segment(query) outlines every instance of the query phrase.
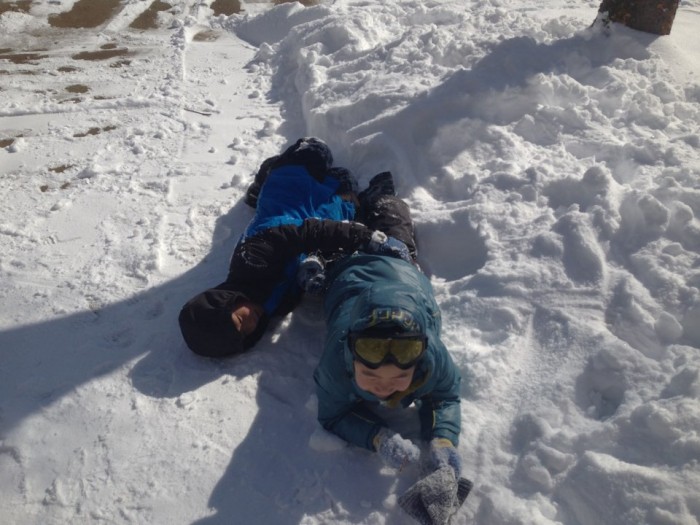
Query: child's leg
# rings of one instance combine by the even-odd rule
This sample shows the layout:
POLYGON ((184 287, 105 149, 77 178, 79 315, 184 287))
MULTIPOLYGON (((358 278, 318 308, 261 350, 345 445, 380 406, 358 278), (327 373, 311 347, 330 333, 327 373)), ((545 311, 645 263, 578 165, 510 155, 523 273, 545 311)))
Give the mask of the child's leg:
POLYGON ((386 171, 376 175, 369 181, 369 186, 358 195, 360 207, 358 219, 371 229, 378 230, 403 242, 407 245, 412 258, 416 261, 416 251, 415 230, 408 205, 396 195, 392 172, 386 171))
POLYGON ((416 249, 415 232, 413 223, 408 205, 398 197, 391 195, 383 195, 367 205, 363 210, 363 214, 364 224, 369 228, 375 230, 379 230, 405 243, 408 248, 412 258, 416 260, 416 249))

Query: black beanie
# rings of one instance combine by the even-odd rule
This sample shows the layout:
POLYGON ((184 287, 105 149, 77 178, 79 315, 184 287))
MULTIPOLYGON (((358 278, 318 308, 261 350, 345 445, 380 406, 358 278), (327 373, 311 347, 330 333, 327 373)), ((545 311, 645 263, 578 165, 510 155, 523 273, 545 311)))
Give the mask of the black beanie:
POLYGON ((333 162, 333 156, 328 146, 322 140, 312 137, 299 139, 276 159, 272 165, 271 169, 282 166, 289 165, 301 165, 305 167, 313 178, 322 183, 333 162))
POLYGON ((244 338, 234 325, 231 316, 235 303, 248 297, 240 293, 217 289, 210 289, 196 296, 185 304, 179 315, 179 324, 184 339, 188 347, 197 354, 209 357, 225 357, 243 352, 248 345, 244 345, 244 338))

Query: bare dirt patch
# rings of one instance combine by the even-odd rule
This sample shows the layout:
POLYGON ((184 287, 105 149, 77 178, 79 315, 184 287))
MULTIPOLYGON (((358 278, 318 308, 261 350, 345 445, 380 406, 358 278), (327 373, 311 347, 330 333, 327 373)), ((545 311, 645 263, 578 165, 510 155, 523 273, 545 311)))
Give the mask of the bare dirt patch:
MULTIPOLYGON (((69 169, 73 168, 75 166, 73 165, 64 164, 57 166, 48 168, 50 172, 57 173, 63 173, 69 169)), ((67 187, 69 183, 65 183, 61 188, 67 187)))
POLYGON ((120 60, 110 64, 111 69, 112 68, 118 68, 128 66, 132 63, 131 62, 130 60, 120 60))
POLYGON ((286 3, 290 3, 298 1, 298 2, 307 7, 321 4, 319 0, 274 0, 273 3, 275 5, 280 5, 286 3))
MULTIPOLYGON (((223 15, 228 16, 235 14, 238 14, 244 11, 239 0, 214 0, 210 6, 213 11, 215 16, 223 15)), ((306 7, 320 4, 320 0, 273 0, 272 4, 279 5, 286 3, 292 3, 297 1, 306 7)))
POLYGON ((40 60, 47 58, 47 55, 42 55, 38 53, 15 53, 13 54, 0 54, 0 60, 8 60, 15 64, 36 64, 40 60))
POLYGON ((210 41, 214 41, 219 38, 219 34, 215 31, 207 30, 208 31, 203 31, 196 34, 193 38, 194 41, 203 42, 210 41))
POLYGON ((76 54, 70 57, 76 60, 84 60, 93 61, 106 60, 114 57, 127 55, 130 51, 127 49, 102 49, 98 51, 87 51, 81 52, 76 54))
POLYGON ((37 71, 25 70, 16 70, 12 71, 4 70, 0 70, 0 75, 8 75, 12 76, 23 75, 37 75, 37 71))
POLYGON ((213 11, 215 16, 223 15, 228 16, 242 12, 241 4, 239 0, 215 0, 210 6, 213 11))
POLYGON ((72 66, 62 66, 58 68, 57 67, 57 71, 63 73, 69 73, 79 71, 79 68, 72 66))
POLYGON ((87 132, 74 134, 73 137, 83 138, 84 137, 97 135, 103 132, 107 132, 116 129, 116 126, 110 125, 102 128, 94 127, 90 128, 87 132))
POLYGON ((70 11, 51 16, 49 18, 49 23, 52 27, 63 28, 88 28, 97 27, 103 24, 111 18, 115 9, 120 5, 120 0, 78 0, 73 6, 70 11))
POLYGON ((89 90, 88 86, 87 86, 80 84, 73 84, 75 85, 70 85, 65 88, 66 91, 70 93, 76 93, 80 94, 87 93, 89 90))
POLYGON ((149 7, 138 16, 129 26, 134 29, 144 30, 157 28, 157 21, 158 13, 172 8, 172 5, 158 0, 154 0, 149 7))
MULTIPOLYGON (((49 172, 50 171, 58 173, 61 173, 67 169, 74 167, 66 165, 67 166, 61 166, 54 168, 49 168, 49 172)), ((39 190, 43 193, 50 192, 53 188, 48 184, 44 184, 39 186, 39 190)), ((70 187, 70 182, 63 182, 57 189, 64 190, 70 187)))
POLYGON ((31 0, 18 0, 14 1, 0 3, 0 15, 4 13, 12 11, 15 12, 22 12, 27 13, 31 5, 31 0))

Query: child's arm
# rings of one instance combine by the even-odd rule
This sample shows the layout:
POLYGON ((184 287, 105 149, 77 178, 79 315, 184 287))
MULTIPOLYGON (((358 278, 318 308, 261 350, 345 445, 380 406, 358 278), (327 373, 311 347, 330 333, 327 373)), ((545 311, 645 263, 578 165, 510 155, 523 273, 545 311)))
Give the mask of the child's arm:
POLYGON ((314 375, 317 386, 318 410, 318 419, 324 428, 350 443, 377 453, 387 466, 400 469, 407 464, 418 461, 420 457, 420 449, 412 442, 384 426, 383 421, 360 400, 352 401, 353 397, 350 379, 346 374, 327 374, 328 370, 319 366, 314 375), (331 380, 331 375, 336 378, 331 380))
POLYGON ((353 395, 350 384, 350 379, 343 374, 338 377, 330 377, 334 373, 319 365, 314 374, 318 404, 318 419, 323 428, 352 444, 373 451, 375 450, 374 438, 384 426, 378 416, 367 409, 360 400, 353 401, 353 395))
POLYGON ((361 223, 344 221, 314 219, 305 219, 301 225, 288 224, 271 227, 255 235, 245 238, 236 246, 229 269, 229 278, 235 278, 241 274, 245 279, 271 276, 280 277, 287 262, 294 259, 303 253, 321 252, 330 253, 350 253, 368 246, 373 232, 361 223))
POLYGON ((453 445, 457 446, 461 427, 460 392, 461 377, 459 371, 453 362, 447 350, 442 343, 438 342, 440 349, 440 359, 436 360, 436 366, 433 372, 435 384, 431 392, 422 398, 421 412, 421 420, 424 427, 423 434, 427 439, 440 438, 448 439, 453 445))

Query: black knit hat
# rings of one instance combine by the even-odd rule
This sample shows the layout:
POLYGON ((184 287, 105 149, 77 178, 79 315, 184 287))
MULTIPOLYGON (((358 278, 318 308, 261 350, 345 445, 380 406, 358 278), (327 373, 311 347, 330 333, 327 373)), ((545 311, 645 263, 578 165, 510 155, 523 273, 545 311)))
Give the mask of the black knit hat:
POLYGON ((231 319, 231 311, 235 303, 242 299, 247 299, 245 295, 235 292, 213 289, 204 292, 191 299, 182 309, 179 315, 179 322, 182 334, 188 347, 197 354, 209 357, 223 357, 240 353, 250 346, 245 341, 243 336, 236 328, 231 319))
POLYGON ((299 139, 276 159, 272 165, 271 169, 282 166, 289 165, 302 165, 309 171, 310 175, 320 182, 322 182, 333 163, 333 156, 328 146, 322 140, 312 137, 299 139))

